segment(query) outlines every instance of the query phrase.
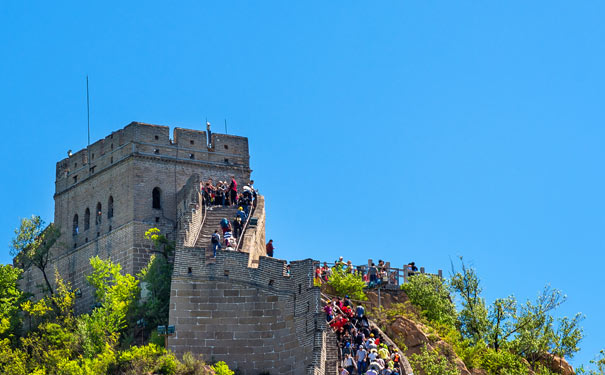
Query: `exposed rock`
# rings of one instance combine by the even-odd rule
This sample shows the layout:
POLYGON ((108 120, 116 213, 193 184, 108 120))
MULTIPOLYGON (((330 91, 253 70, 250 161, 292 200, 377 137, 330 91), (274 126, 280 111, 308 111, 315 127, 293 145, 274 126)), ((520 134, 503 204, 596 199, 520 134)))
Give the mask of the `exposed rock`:
POLYGON ((448 361, 457 367, 461 375, 471 375, 471 373, 467 368, 464 363, 455 353, 451 345, 440 339, 431 341, 431 338, 424 333, 429 329, 421 324, 402 316, 398 316, 387 328, 387 333, 389 337, 397 339, 404 342, 407 348, 406 355, 408 357, 414 354, 420 354, 423 346, 426 345, 429 350, 436 350, 447 358, 448 361))
MULTIPOLYGON (((409 301, 407 294, 401 290, 385 290, 380 291, 380 306, 381 306, 387 309, 391 307, 394 303, 401 303, 403 304, 409 301)), ((376 290, 366 290, 365 293, 368 298, 368 306, 377 307, 378 305, 378 294, 376 290)))
POLYGON ((565 359, 560 357, 549 353, 544 355, 544 357, 539 361, 542 363, 553 372, 564 375, 574 375, 575 373, 573 368, 565 359))

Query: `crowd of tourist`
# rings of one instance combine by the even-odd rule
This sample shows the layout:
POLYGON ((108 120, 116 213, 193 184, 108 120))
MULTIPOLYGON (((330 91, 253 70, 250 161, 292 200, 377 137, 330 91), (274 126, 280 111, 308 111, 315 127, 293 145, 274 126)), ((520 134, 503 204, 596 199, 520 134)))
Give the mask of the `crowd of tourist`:
POLYGON ((210 211, 215 206, 238 206, 235 216, 231 221, 227 218, 223 218, 220 222, 220 228, 222 232, 222 241, 220 232, 216 229, 211 237, 211 241, 214 257, 216 257, 216 250, 225 247, 225 250, 236 250, 237 244, 237 239, 241 236, 246 222, 253 208, 256 207, 257 193, 255 189, 253 180, 248 184, 244 186, 241 193, 238 193, 235 177, 231 175, 231 182, 219 181, 215 186, 212 179, 201 183, 201 190, 204 204, 210 211))
MULTIPOLYGON (((387 284, 398 285, 398 271, 394 271, 389 269, 383 260, 379 260, 377 266, 374 262, 369 266, 353 266, 351 259, 345 263, 342 256, 334 263, 334 267, 330 267, 325 261, 322 266, 317 266, 315 270, 314 280, 314 284, 318 286, 329 281, 334 269, 340 269, 346 273, 354 273, 360 275, 368 288, 372 288, 387 284)), ((407 266, 408 272, 408 276, 414 275, 418 270, 414 262, 410 262, 407 266)))
POLYGON ((210 209, 214 206, 242 206, 248 216, 251 205, 252 206, 256 206, 257 191, 254 187, 254 182, 252 179, 248 184, 244 186, 241 192, 238 192, 238 185, 234 176, 231 176, 231 181, 219 181, 215 184, 211 178, 204 182, 202 182, 200 187, 203 195, 204 204, 210 209))
POLYGON ((339 370, 339 375, 400 375, 401 356, 393 347, 386 344, 379 330, 371 326, 362 305, 355 306, 347 295, 344 299, 337 298, 327 302, 324 308, 327 323, 336 335, 338 344, 339 370))

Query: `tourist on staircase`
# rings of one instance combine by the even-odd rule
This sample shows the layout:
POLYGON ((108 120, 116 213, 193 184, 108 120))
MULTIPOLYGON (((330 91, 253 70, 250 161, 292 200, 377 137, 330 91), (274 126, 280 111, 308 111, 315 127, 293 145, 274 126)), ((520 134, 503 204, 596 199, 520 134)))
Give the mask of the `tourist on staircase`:
POLYGON ((229 196, 231 205, 236 205, 237 203, 237 183, 233 174, 231 177, 231 182, 229 186, 229 196))
POLYGON ((344 300, 337 298, 327 301, 324 310, 328 324, 335 334, 338 345, 340 362, 338 370, 339 374, 362 375, 400 375, 400 357, 393 347, 388 347, 383 341, 380 331, 376 328, 370 329, 369 321, 365 316, 363 306, 354 306, 351 300, 346 295, 344 300))
POLYGON ((222 248, 222 247, 220 243, 220 235, 218 232, 218 230, 215 230, 211 238, 211 242, 213 250, 214 257, 216 257, 216 252, 218 246, 219 249, 222 248))

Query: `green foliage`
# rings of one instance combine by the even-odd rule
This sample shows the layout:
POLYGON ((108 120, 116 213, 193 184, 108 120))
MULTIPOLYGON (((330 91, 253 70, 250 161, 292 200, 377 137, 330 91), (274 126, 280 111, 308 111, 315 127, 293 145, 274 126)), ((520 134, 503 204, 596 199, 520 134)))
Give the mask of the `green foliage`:
POLYGON ((21 324, 21 314, 19 314, 20 306, 25 300, 24 293, 18 287, 17 283, 23 271, 10 265, 0 265, 0 339, 9 338, 14 339, 20 328, 21 324))
POLYGON ((171 353, 166 352, 166 350, 153 344, 139 347, 135 346, 121 353, 118 360, 117 373, 128 375, 145 374, 176 374, 179 363, 175 356, 171 353))
POLYGON ((462 299, 462 309, 458 315, 458 320, 459 328, 463 336, 472 340, 474 344, 486 338, 488 331, 488 312, 485 306, 485 300, 480 295, 482 291, 476 271, 472 268, 468 268, 462 262, 462 272, 457 272, 452 276, 451 281, 452 288, 459 293, 462 299))
POLYGON ((413 354, 409 359, 409 360, 414 372, 423 372, 432 375, 458 375, 460 374, 457 368, 453 365, 443 356, 434 350, 429 350, 425 345, 421 350, 421 354, 413 354))
POLYGON ((143 318, 147 323, 147 334, 151 333, 159 325, 166 325, 168 320, 171 279, 173 265, 163 257, 152 256, 148 265, 139 273, 138 277, 141 282, 141 290, 145 292, 145 299, 141 295, 137 297, 137 303, 133 305, 133 309, 131 312, 131 323, 143 318))
MULTIPOLYGON (((162 256, 152 256, 147 266, 140 271, 137 277, 140 281, 141 293, 137 296, 128 313, 128 322, 131 332, 135 332, 135 327, 139 321, 144 321, 145 325, 142 329, 141 335, 145 338, 149 338, 149 341, 163 347, 164 345, 164 339, 155 333, 155 328, 159 325, 164 325, 168 324, 169 305, 171 281, 173 270, 173 265, 170 261, 170 256, 174 250, 174 242, 169 241, 160 231, 158 228, 152 228, 145 232, 145 238, 149 240, 155 249, 154 251, 162 256)), ((135 340, 131 337, 125 337, 125 344, 130 340, 135 340)))
POLYGON ((605 349, 600 351, 596 358, 590 361, 588 366, 586 367, 583 365, 576 369, 578 375, 601 375, 605 374, 605 349))
POLYGON ((514 332, 515 318, 517 309, 516 308, 517 303, 514 296, 508 296, 510 297, 496 299, 490 308, 489 319, 489 332, 487 337, 489 345, 497 351, 500 347, 503 340, 505 340, 514 332))
POLYGON ((446 281, 436 276, 423 274, 417 274, 410 277, 408 282, 400 287, 405 291, 413 305, 421 309, 423 316, 432 321, 450 325, 454 325, 456 318, 456 314, 455 307, 451 300, 449 289, 446 281))
POLYGON ((167 259, 174 253, 175 245, 173 241, 168 240, 166 236, 162 234, 158 228, 151 228, 145 232, 144 237, 152 242, 155 250, 154 251, 163 255, 163 257, 167 259))
MULTIPOLYGON (((512 349, 518 354, 523 356, 533 365, 542 357, 544 353, 554 350, 559 342, 562 350, 576 352, 578 348, 567 346, 575 341, 576 345, 581 338, 581 333, 574 330, 575 324, 567 334, 573 334, 575 339, 571 340, 562 337, 555 331, 554 326, 555 319, 551 314, 552 311, 565 301, 566 297, 558 290, 546 286, 543 291, 539 294, 535 302, 527 301, 516 318, 513 332, 515 335, 511 343, 512 349)), ((570 323, 566 318, 565 322, 570 323)))
MULTIPOLYGON (((91 261, 93 272, 87 279, 96 288, 96 297, 100 304, 91 313, 74 316, 73 309, 75 294, 56 272, 56 289, 54 293, 36 302, 28 301, 21 303, 21 309, 34 326, 20 341, 12 342, 7 338, 0 338, 0 373, 9 375, 26 374, 44 375, 48 374, 77 375, 113 374, 120 375, 151 374, 200 375, 210 374, 209 367, 189 354, 185 356, 183 364, 172 354, 154 344, 135 346, 119 351, 118 342, 125 326, 126 312, 132 304, 138 291, 138 281, 130 275, 121 275, 121 266, 94 257, 91 261)), ((3 335, 9 332, 10 323, 7 317, 14 312, 21 295, 15 285, 21 271, 5 266, 0 268, 0 297, 0 305, 1 327, 3 335)), ((219 367, 224 374, 231 374, 226 365, 219 367)))
POLYGON ((88 357, 100 353, 107 344, 113 347, 117 344, 119 334, 126 326, 126 315, 130 305, 138 292, 138 281, 129 274, 121 275, 121 266, 110 261, 104 261, 96 256, 90 260, 94 272, 86 278, 96 289, 96 298, 100 305, 89 314, 85 314, 80 317, 78 327, 79 334, 85 338, 84 345, 84 354, 88 357))
POLYGON ((360 300, 368 300, 363 291, 365 284, 361 276, 355 273, 349 273, 342 270, 342 268, 333 268, 332 273, 327 284, 331 286, 336 294, 341 297, 348 295, 353 299, 360 300))
POLYGON ((578 313, 571 320, 567 317, 560 318, 558 321, 558 327, 554 336, 554 342, 552 346, 551 352, 556 355, 562 358, 572 358, 579 349, 578 345, 583 337, 583 330, 580 326, 580 322, 585 318, 582 314, 578 313))
POLYGON ((528 368, 518 356, 506 350, 497 351, 491 348, 484 348, 481 353, 480 360, 480 368, 487 370, 488 374, 492 375, 528 375, 528 368))
POLYGON ((234 375, 235 373, 234 371, 230 370, 226 363, 222 361, 218 362, 212 366, 213 369, 216 373, 216 375, 234 375))
POLYGON ((59 229, 51 223, 44 229, 44 222, 39 216, 33 215, 31 219, 23 218, 18 229, 15 229, 15 237, 11 242, 10 249, 10 253, 14 256, 16 261, 22 268, 27 269, 32 266, 38 268, 43 275, 46 284, 46 288, 50 294, 54 293, 47 274, 47 268, 51 253, 50 250, 56 243, 61 234, 59 229))

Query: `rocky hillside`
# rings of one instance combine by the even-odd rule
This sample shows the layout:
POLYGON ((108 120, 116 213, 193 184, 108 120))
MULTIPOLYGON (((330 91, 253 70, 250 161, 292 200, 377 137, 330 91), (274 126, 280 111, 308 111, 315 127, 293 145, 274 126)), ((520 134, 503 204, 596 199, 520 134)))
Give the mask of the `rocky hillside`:
MULTIPOLYGON (((374 290, 366 293, 368 300, 366 306, 374 320, 393 341, 403 350, 414 366, 414 374, 427 375, 446 374, 477 375, 500 374, 519 374, 538 375, 526 360, 520 360, 523 366, 512 372, 504 370, 496 372, 492 369, 481 368, 480 364, 466 363, 458 354, 456 349, 452 343, 451 337, 442 337, 443 331, 432 327, 422 315, 418 308, 412 305, 408 297, 404 291, 381 291, 379 308, 379 296, 374 290), (433 373, 429 374, 417 364, 430 362, 426 353, 435 353, 433 373)), ((539 362, 553 374, 561 374, 568 375, 575 374, 574 370, 565 360, 547 353, 539 362)), ((540 375, 546 373, 541 368, 540 375)))

